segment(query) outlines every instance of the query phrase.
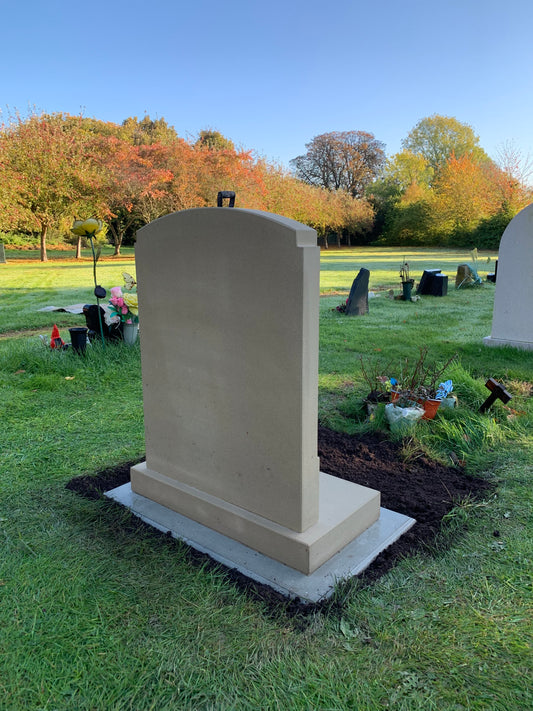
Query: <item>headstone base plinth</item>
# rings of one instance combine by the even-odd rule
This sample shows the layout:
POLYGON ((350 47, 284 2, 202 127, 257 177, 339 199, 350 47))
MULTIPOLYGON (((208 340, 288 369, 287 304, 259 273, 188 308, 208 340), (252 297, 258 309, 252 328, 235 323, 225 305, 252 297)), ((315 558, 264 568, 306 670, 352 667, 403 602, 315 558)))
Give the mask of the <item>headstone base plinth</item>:
POLYGON ((533 350, 533 342, 512 340, 494 338, 494 337, 489 336, 482 339, 484 344, 485 345, 491 347, 501 347, 508 346, 519 349, 524 350, 533 350))
POLYGON ((107 497, 126 507, 146 523, 163 532, 170 532, 173 536, 231 569, 235 569, 253 580, 271 587, 289 598, 298 598, 306 602, 317 602, 330 597, 334 592, 335 584, 359 574, 367 568, 377 556, 414 525, 416 520, 381 507, 379 519, 366 530, 311 574, 307 575, 270 558, 250 548, 149 499, 134 493, 129 483, 105 493, 107 497))
POLYGON ((319 521, 302 532, 297 532, 236 505, 147 468, 146 462, 131 467, 131 486, 133 491, 173 510, 305 574, 310 574, 351 541, 372 525, 379 518, 380 506, 380 494, 375 490, 355 484, 321 472, 319 480, 319 521))

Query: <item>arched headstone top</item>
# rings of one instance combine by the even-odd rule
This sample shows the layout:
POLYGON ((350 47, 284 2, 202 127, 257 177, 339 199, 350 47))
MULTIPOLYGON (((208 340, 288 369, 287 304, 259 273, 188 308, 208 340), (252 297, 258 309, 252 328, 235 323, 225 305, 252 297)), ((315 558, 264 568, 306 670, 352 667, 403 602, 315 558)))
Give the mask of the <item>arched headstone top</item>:
POLYGON ((181 225, 197 224, 222 226, 227 224, 238 225, 243 229, 250 229, 250 238, 259 238, 272 239, 274 233, 283 234, 287 237, 293 235, 298 247, 317 247, 316 231, 308 226, 290 218, 267 212, 238 208, 227 209, 206 207, 208 208, 194 208, 169 214, 156 220, 139 230, 137 234, 141 239, 147 234, 159 234, 162 228, 166 230, 179 230, 181 225))

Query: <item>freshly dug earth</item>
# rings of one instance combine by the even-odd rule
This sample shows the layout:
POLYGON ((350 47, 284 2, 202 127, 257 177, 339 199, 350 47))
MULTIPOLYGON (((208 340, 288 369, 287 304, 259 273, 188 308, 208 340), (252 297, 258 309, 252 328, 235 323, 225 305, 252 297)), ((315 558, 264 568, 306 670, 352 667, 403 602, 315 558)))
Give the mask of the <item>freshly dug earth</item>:
MULTIPOLYGON (((365 584, 371 583, 391 568, 399 558, 424 550, 429 552, 436 541, 445 515, 466 498, 481 499, 492 486, 488 481, 467 476, 461 468, 444 466, 421 455, 404 459, 401 455, 401 443, 389 441, 385 435, 375 434, 353 436, 318 427, 318 440, 321 471, 380 491, 382 507, 416 518, 417 523, 388 548, 359 576, 365 584)), ((92 476, 79 476, 69 482, 66 487, 90 499, 99 499, 104 492, 128 482, 130 466, 136 462, 129 462, 92 476)), ((258 594, 264 601, 279 605, 279 594, 249 580, 236 571, 229 571, 229 575, 241 586, 258 594)), ((192 560, 205 560, 204 554, 191 551, 192 560)), ((313 606, 300 606, 293 604, 294 612, 313 606)))

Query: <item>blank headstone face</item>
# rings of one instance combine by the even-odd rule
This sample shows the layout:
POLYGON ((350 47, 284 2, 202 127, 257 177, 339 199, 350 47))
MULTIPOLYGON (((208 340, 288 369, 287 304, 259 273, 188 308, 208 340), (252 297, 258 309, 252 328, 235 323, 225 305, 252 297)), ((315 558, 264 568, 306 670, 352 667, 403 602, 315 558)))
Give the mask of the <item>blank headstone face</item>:
POLYGON ((5 251, 4 244, 2 243, 0 243, 0 263, 6 263, 5 255, 5 251))
POLYGON ((507 227, 501 240, 498 258, 498 275, 496 285, 491 336, 483 341, 488 345, 509 345, 526 349, 533 349, 533 205, 529 205, 514 217, 507 227))
POLYGON ((297 531, 303 531, 318 518, 318 477, 317 432, 319 257, 315 231, 286 218, 245 210, 222 208, 207 208, 176 213, 157 220, 140 231, 135 252, 139 296, 146 440, 146 467, 297 531))

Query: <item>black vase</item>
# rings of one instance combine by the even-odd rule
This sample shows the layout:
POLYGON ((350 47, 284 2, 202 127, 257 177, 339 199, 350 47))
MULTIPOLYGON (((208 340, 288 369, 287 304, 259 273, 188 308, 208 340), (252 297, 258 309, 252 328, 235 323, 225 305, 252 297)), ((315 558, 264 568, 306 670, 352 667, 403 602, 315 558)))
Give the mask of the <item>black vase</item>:
POLYGON ((87 327, 74 327, 69 329, 71 340, 72 348, 76 353, 81 354, 85 353, 87 342, 87 327))
POLYGON ((411 300, 412 289, 414 284, 414 280, 410 280, 402 283, 403 294, 403 298, 406 302, 411 300))

